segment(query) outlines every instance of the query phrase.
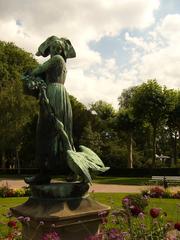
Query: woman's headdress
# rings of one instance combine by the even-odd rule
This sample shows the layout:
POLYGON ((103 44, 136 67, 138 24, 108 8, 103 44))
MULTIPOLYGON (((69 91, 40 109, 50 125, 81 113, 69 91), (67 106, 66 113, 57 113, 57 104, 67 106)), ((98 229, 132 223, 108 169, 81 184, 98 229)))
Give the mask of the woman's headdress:
POLYGON ((38 51, 36 54, 37 56, 41 56, 46 57, 50 54, 50 48, 52 45, 56 45, 60 47, 61 48, 63 52, 65 57, 68 58, 72 58, 76 57, 76 53, 70 41, 66 38, 59 38, 55 36, 52 36, 48 38, 39 46, 38 51))

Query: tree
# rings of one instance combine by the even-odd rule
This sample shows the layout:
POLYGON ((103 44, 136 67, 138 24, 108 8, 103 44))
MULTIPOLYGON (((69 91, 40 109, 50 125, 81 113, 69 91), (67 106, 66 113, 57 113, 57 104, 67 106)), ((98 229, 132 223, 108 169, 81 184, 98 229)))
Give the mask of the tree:
POLYGON ((115 122, 116 112, 112 105, 104 101, 100 100, 91 105, 90 109, 93 114, 95 120, 91 123, 93 132, 94 134, 94 132, 100 136, 101 140, 99 144, 101 151, 101 155, 102 159, 107 166, 114 167, 125 167, 126 164, 125 161, 127 153, 126 146, 125 148, 124 144, 119 137, 116 131, 115 122))
POLYGON ((158 132, 159 127, 165 122, 169 111, 170 111, 171 106, 171 102, 169 97, 166 96, 168 96, 167 89, 162 87, 158 84, 156 80, 150 80, 146 82, 148 83, 143 83, 143 84, 136 88, 132 98, 132 103, 134 114, 134 115, 137 119, 141 119, 142 121, 147 122, 152 126, 153 131, 152 144, 153 148, 152 159, 152 165, 155 166, 156 152, 156 140, 158 132))
POLYGON ((88 147, 94 151, 94 152, 100 156, 102 155, 102 148, 101 150, 102 146, 103 142, 102 143, 101 135, 97 132, 92 130, 91 124, 89 121, 86 127, 85 127, 82 135, 80 140, 80 144, 83 145, 87 146, 88 147))
POLYGON ((12 43, 8 43, 0 41, 0 114, 0 132, 1 136, 0 143, 0 152, 2 157, 1 162, 3 168, 5 165, 6 157, 6 153, 10 151, 12 154, 14 151, 14 158, 19 166, 20 163, 19 154, 22 145, 23 131, 24 127, 27 123, 31 121, 35 114, 37 114, 37 101, 33 98, 29 96, 25 96, 23 92, 23 84, 21 80, 21 77, 24 72, 28 71, 37 65, 37 62, 33 59, 32 55, 17 47, 12 43))
POLYGON ((138 86, 134 86, 127 89, 124 89, 121 94, 118 98, 119 107, 120 109, 123 108, 127 108, 132 107, 132 98, 135 91, 137 87, 138 86))
POLYGON ((113 135, 113 120, 116 114, 116 112, 112 105, 104 101, 100 100, 92 104, 90 110, 93 115, 95 120, 95 124, 92 125, 94 130, 95 130, 100 133, 102 139, 111 139, 113 135))
POLYGON ((84 129, 88 124, 88 122, 92 122, 93 116, 90 111, 88 111, 85 105, 84 105, 75 98, 76 97, 70 96, 71 106, 72 106, 73 120, 73 137, 75 146, 77 149, 80 143, 80 140, 82 136, 84 129))
POLYGON ((95 112, 101 120, 107 120, 115 116, 115 111, 112 105, 104 101, 100 100, 98 101, 93 104, 91 104, 91 106, 90 110, 95 112))
POLYGON ((173 156, 173 161, 172 165, 177 164, 177 139, 179 138, 180 130, 180 91, 175 91, 171 90, 170 95, 172 99, 171 102, 174 102, 174 106, 168 114, 167 127, 168 125, 171 140, 173 152, 172 154, 173 156))
POLYGON ((116 123, 117 125, 118 130, 123 131, 125 134, 126 139, 127 137, 127 147, 129 155, 128 158, 128 162, 127 167, 129 168, 133 168, 133 133, 137 125, 136 121, 133 115, 132 110, 127 108, 128 109, 123 109, 118 112, 117 117, 116 123))
POLYGON ((0 86, 8 85, 9 81, 20 80, 22 75, 23 74, 37 66, 37 61, 33 58, 32 54, 27 52, 20 48, 16 46, 12 43, 0 41, 0 86))

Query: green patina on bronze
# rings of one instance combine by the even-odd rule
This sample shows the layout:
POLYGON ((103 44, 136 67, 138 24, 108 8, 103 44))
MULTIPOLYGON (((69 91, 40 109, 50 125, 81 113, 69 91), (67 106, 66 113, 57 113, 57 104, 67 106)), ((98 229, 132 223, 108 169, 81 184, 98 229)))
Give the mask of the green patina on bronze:
POLYGON ((93 151, 86 147, 80 145, 80 151, 76 152, 73 144, 72 131, 72 111, 69 96, 64 86, 66 75, 66 62, 67 58, 72 58, 76 56, 75 51, 70 41, 65 38, 59 38, 55 36, 52 36, 42 43, 38 49, 37 55, 45 57, 50 55, 50 59, 32 71, 32 73, 23 77, 26 92, 34 95, 38 94, 40 107, 39 116, 37 127, 37 139, 36 160, 39 164, 41 171, 41 175, 29 178, 25 181, 31 184, 39 184, 48 183, 51 179, 44 173, 50 170, 59 168, 69 167, 76 177, 80 175, 84 182, 91 182, 91 172, 103 172, 108 170, 109 168, 104 166, 103 162, 101 160, 93 151))

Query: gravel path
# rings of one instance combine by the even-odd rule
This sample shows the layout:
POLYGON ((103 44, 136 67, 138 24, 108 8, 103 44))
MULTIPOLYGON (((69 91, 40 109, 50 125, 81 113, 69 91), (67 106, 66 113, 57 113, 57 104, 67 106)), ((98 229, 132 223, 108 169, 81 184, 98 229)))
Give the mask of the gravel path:
MULTIPOLYGON (((93 183, 92 187, 91 185, 89 191, 92 192, 92 191, 97 192, 112 192, 131 193, 136 193, 140 192, 144 189, 147 189, 147 186, 143 186, 125 185, 105 184, 99 184, 93 183)), ((25 186, 29 186, 22 180, 18 180, 14 179, 13 180, 7 179, 2 179, 4 180, 0 180, 0 186, 5 185, 7 184, 9 187, 15 189, 20 188, 25 186)), ((180 191, 180 186, 176 186, 178 187, 173 187, 169 188, 169 190, 175 192, 180 191)))

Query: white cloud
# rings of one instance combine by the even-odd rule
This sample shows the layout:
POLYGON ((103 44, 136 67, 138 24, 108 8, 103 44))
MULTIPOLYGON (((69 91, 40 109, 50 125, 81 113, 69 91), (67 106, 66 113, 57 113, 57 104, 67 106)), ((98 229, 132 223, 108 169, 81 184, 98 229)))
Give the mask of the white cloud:
POLYGON ((135 49, 132 53, 132 59, 133 64, 129 71, 123 71, 129 76, 133 77, 138 84, 149 79, 156 79, 160 84, 165 85, 170 88, 180 88, 180 47, 179 43, 180 35, 180 15, 176 14, 174 15, 168 15, 158 23, 154 30, 148 34, 152 37, 151 41, 143 38, 138 38, 135 36, 130 36, 129 33, 126 33, 126 40, 134 45, 134 49, 135 49), (138 48, 143 48, 144 51, 142 51, 138 48), (132 69, 135 70, 132 76, 132 69))
POLYGON ((71 93, 83 101, 103 99, 115 103, 123 87, 128 87, 131 82, 126 72, 122 74, 125 79, 120 79, 119 69, 114 59, 103 60, 99 52, 90 49, 89 44, 92 41, 97 41, 106 36, 116 36, 122 29, 127 28, 131 29, 136 28, 143 29, 149 26, 155 22, 154 11, 158 9, 160 2, 159 0, 128 0, 124 1, 120 0, 73 0, 75 1, 67 0, 37 0, 39 1, 31 0, 8 0, 4 1, 0 1, 0 27, 1 25, 0 40, 13 41, 19 46, 31 52, 35 53, 40 43, 47 37, 51 35, 64 36, 68 37, 71 41, 77 53, 77 58, 69 61, 68 66, 69 70, 67 82, 67 87, 71 93))
POLYGON ((141 37, 134 37, 130 36, 130 35, 127 31, 125 34, 125 39, 126 41, 135 45, 137 46, 135 47, 141 48, 146 51, 148 52, 152 51, 157 47, 157 43, 155 42, 147 42, 141 37))
POLYGON ((176 14, 172 15, 168 14, 162 21, 160 25, 157 28, 157 32, 170 43, 174 43, 178 41, 179 41, 180 37, 180 14, 176 14))
POLYGON ((118 94, 117 83, 115 72, 115 68, 117 70, 118 67, 116 63, 115 59, 110 59, 106 60, 102 60, 101 64, 99 64, 87 74, 86 75, 82 69, 70 69, 67 76, 67 83, 66 85, 68 89, 69 89, 71 94, 73 93, 78 99, 88 105, 88 104, 98 100, 102 99, 113 104, 113 105, 117 107, 117 98, 118 94), (72 93, 71 91, 72 88, 72 93))

